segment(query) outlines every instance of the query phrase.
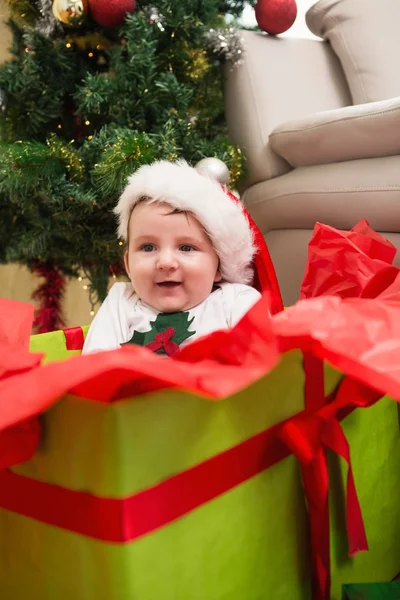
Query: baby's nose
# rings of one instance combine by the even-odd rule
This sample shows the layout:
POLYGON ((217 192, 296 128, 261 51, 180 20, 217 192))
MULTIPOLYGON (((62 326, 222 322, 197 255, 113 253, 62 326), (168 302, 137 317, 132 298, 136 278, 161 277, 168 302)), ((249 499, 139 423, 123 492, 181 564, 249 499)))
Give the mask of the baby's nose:
POLYGON ((159 253, 157 267, 160 269, 172 269, 177 268, 178 264, 175 254, 172 250, 166 249, 159 253))

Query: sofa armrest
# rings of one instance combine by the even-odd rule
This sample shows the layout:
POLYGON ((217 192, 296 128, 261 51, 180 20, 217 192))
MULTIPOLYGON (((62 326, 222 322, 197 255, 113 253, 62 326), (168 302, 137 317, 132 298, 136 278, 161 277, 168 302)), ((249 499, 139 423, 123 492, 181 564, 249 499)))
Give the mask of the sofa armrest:
POLYGON ((391 99, 352 106, 323 112, 285 122, 274 129, 270 135, 270 145, 274 152, 281 156, 294 167, 333 163, 356 159, 371 158, 400 154, 400 97, 391 99))

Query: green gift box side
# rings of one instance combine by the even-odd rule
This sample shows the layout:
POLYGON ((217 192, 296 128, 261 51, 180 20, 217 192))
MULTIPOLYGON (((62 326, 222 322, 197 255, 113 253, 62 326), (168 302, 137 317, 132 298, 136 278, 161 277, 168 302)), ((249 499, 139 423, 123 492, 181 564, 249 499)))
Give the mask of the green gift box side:
MULTIPOLYGON (((308 527, 306 507, 298 466, 294 457, 290 457, 160 529, 128 543, 108 543, 86 537, 4 510, 0 510, 0 585, 5 598, 16 600, 93 600, 223 600, 310 600, 308 527)), ((296 351, 285 356, 273 372, 236 395, 219 402, 212 402, 180 390, 168 390, 110 404, 103 404, 70 396, 65 397, 42 417, 44 435, 40 449, 29 462, 14 468, 16 473, 74 490, 86 491, 99 496, 120 498, 160 482, 229 448, 304 409, 302 355, 296 351)), ((371 551, 348 559, 344 523, 344 487, 347 471, 335 456, 331 461, 332 600, 340 600, 342 584, 350 581, 389 580, 399 572, 400 526, 397 507, 400 490, 398 474, 400 443, 395 403, 386 398, 372 408, 356 411, 344 420, 343 427, 351 448, 353 468, 371 551)), ((326 392, 334 389, 341 376, 326 364, 326 392)), ((43 338, 34 341, 39 352, 43 338)), ((62 350, 51 348, 61 358, 62 350)))
POLYGON ((400 582, 376 582, 378 583, 355 584, 348 584, 343 586, 343 595, 342 600, 400 600, 400 582))

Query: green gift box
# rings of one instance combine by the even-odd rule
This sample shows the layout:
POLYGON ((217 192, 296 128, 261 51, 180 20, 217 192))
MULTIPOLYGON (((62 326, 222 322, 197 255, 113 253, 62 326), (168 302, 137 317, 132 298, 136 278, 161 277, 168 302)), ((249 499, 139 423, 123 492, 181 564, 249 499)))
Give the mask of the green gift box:
MULTIPOLYGON (((216 403, 182 389, 159 390, 109 404, 68 395, 42 415, 42 443, 33 458, 3 474, 0 483, 14 488, 14 509, 0 501, 0 584, 2 597, 12 600, 172 600, 311 600, 307 509, 297 461, 292 454, 264 469, 268 459, 267 431, 304 410, 304 371, 301 351, 286 353, 271 372, 239 392, 216 403), (256 455, 254 449, 260 443, 266 443, 264 453, 256 455), (245 473, 240 481, 236 477, 238 472, 245 473)), ((354 411, 341 422, 351 448, 352 464, 370 549, 350 559, 347 555, 343 495, 348 471, 337 456, 330 456, 330 503, 332 600, 340 600, 343 583, 350 581, 390 580, 398 573, 400 550, 400 523, 398 507, 400 443, 396 404, 386 397, 372 407, 354 411)), ((31 349, 46 352, 47 362, 68 356, 63 332, 32 337, 31 349)), ((336 388, 343 375, 325 363, 325 391, 328 396, 336 388)))
POLYGON ((351 584, 347 584, 343 586, 343 595, 342 600, 400 600, 400 582, 389 582, 381 583, 377 582, 377 583, 351 584))

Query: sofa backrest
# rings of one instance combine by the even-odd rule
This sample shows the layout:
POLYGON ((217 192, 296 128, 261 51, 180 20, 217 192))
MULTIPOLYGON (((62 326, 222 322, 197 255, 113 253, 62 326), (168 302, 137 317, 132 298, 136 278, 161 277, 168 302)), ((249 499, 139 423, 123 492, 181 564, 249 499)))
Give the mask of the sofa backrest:
POLYGON ((274 37, 250 31, 241 31, 244 48, 244 59, 241 65, 226 68, 225 95, 226 116, 231 137, 242 149, 248 161, 248 177, 247 186, 278 176, 290 170, 290 166, 269 148, 269 133, 282 122, 318 112, 348 106, 351 102, 349 90, 339 62, 329 45, 319 40, 274 37))
POLYGON ((328 41, 341 62, 352 95, 353 103, 358 104, 387 99, 400 96, 400 71, 398 63, 400 56, 400 0, 320 0, 306 13, 306 21, 309 28, 314 34, 328 41))

